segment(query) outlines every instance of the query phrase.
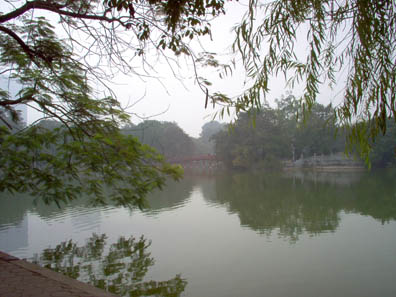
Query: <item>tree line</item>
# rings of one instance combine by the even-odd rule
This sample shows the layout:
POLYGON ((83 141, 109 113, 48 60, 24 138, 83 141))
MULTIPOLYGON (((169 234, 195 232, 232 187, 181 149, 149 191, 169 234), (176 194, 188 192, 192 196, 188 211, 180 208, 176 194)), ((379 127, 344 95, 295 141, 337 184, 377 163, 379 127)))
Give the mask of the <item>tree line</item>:
MULTIPOLYGON (((336 122, 334 115, 334 107, 330 105, 314 104, 309 114, 304 115, 297 98, 291 94, 275 100, 277 106, 273 107, 267 105, 250 113, 241 113, 236 122, 230 125, 216 121, 211 121, 204 124, 198 138, 191 137, 175 122, 147 120, 136 125, 130 124, 122 129, 123 133, 137 137, 139 141, 154 148, 168 160, 199 155, 215 154, 218 160, 222 161, 227 169, 280 169, 285 161, 294 161, 308 157, 344 153, 347 145, 347 137, 346 128, 336 122)), ((370 143, 370 166, 377 167, 387 167, 396 165, 396 125, 391 118, 387 123, 388 129, 386 134, 379 136, 370 143)), ((360 152, 355 149, 350 157, 360 159, 360 152)), ((358 123, 358 125, 370 125, 367 123, 358 123)))
MULTIPOLYGON (((334 107, 330 104, 326 106, 318 103, 313 104, 311 111, 308 115, 303 116, 296 98, 292 94, 276 101, 276 107, 264 106, 249 113, 242 113, 232 127, 231 132, 223 131, 214 136, 217 157, 222 160, 225 166, 232 169, 268 168, 272 169, 282 167, 282 161, 295 161, 300 158, 305 158, 317 155, 328 155, 345 151, 347 140, 346 128, 338 123, 334 116, 334 107)), ((370 164, 375 167, 383 167, 396 165, 396 125, 391 118, 388 124, 388 130, 386 134, 378 137, 370 143, 370 164)), ((357 159, 360 153, 354 149, 353 153, 357 159)), ((370 125, 365 122, 360 125, 370 125)))
MULTIPOLYGON (((120 132, 123 137, 129 137, 133 138, 144 146, 142 149, 149 151, 154 149, 153 153, 158 154, 157 157, 164 156, 165 160, 192 156, 197 155, 214 154, 214 142, 212 136, 221 131, 226 130, 227 124, 215 121, 211 121, 204 124, 199 138, 189 136, 176 122, 152 120, 146 120, 137 124, 129 123, 120 128, 120 132)), ((14 136, 26 129, 36 128, 42 132, 46 131, 47 135, 56 135, 58 142, 49 144, 45 147, 39 149, 35 152, 47 153, 52 155, 56 155, 61 145, 65 143, 73 142, 72 137, 63 135, 62 137, 59 136, 67 131, 60 121, 52 119, 45 119, 41 120, 31 127, 27 127, 26 123, 18 122, 14 122, 11 118, 6 117, 11 125, 14 136)), ((0 127, 5 128, 5 124, 0 122, 0 127)), ((41 162, 37 156, 35 161, 41 162)))
POLYGON ((177 123, 164 121, 150 120, 146 120, 136 125, 130 124, 122 129, 125 134, 132 135, 138 138, 140 142, 153 147, 168 160, 199 155, 214 154, 214 143, 212 136, 221 131, 226 130, 226 124, 215 121, 211 121, 204 124, 199 137, 197 138, 189 136, 183 129, 179 127, 177 123))
MULTIPOLYGON (((146 120, 137 124, 130 123, 121 128, 121 133, 126 136, 134 138, 140 143, 154 150, 155 153, 163 156, 165 160, 172 160, 199 155, 216 154, 217 159, 222 161, 225 168, 238 170, 255 169, 280 169, 285 162, 290 162, 314 156, 324 156, 344 152, 347 140, 344 127, 336 122, 334 116, 334 109, 331 104, 326 106, 318 103, 314 104, 310 113, 304 119, 302 112, 295 96, 289 95, 276 100, 276 107, 265 106, 254 111, 254 114, 245 112, 240 115, 234 124, 229 125, 215 121, 205 123, 198 138, 191 137, 175 122, 152 120, 146 120)), ((387 134, 378 137, 370 145, 370 165, 374 167, 386 167, 396 165, 396 126, 393 120, 389 120, 387 134)), ((52 132, 62 130, 62 125, 59 121, 51 120, 42 120, 36 126, 52 132)), ((51 145, 42 151, 53 155, 57 154, 55 145, 51 145)), ((14 126, 15 132, 24 126, 11 122, 14 126)), ((355 157, 359 159, 359 154, 355 151, 355 157)))

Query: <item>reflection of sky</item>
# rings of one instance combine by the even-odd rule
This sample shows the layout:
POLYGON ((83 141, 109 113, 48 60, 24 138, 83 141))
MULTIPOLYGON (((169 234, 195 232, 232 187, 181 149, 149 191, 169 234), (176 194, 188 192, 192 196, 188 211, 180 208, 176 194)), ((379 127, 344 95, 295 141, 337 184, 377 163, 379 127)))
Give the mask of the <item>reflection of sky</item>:
POLYGON ((85 239, 92 235, 92 233, 100 233, 101 217, 102 213, 100 209, 94 208, 93 209, 76 207, 73 209, 69 208, 67 211, 54 214, 49 217, 43 217, 33 211, 26 211, 21 222, 14 224, 5 224, 0 227, 0 249, 21 258, 28 258, 32 256, 36 253, 40 253, 44 249, 59 243, 63 241, 72 239, 83 244, 85 239))
POLYGON ((99 234, 101 221, 101 211, 97 208, 92 209, 76 207, 72 209, 70 208, 65 212, 59 215, 55 215, 48 219, 39 216, 33 213, 30 213, 29 220, 30 229, 29 238, 29 244, 30 248, 25 257, 29 257, 36 253, 40 252, 44 249, 64 241, 72 239, 82 244, 93 233, 99 234))
POLYGON ((27 215, 25 215, 22 220, 16 224, 8 224, 0 227, 0 251, 3 251, 7 253, 12 252, 18 250, 24 250, 28 248, 28 235, 29 229, 27 215))
POLYGON ((99 228, 101 221, 101 213, 98 209, 93 209, 89 211, 88 212, 86 208, 81 208, 77 213, 74 209, 71 215, 71 220, 73 229, 81 230, 83 231, 87 230, 91 231, 96 229, 99 228))

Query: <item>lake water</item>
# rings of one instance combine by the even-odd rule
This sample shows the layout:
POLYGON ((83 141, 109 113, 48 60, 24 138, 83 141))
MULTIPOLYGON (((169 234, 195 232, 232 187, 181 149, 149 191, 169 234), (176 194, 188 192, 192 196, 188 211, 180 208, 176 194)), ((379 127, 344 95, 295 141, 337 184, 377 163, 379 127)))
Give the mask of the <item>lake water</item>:
POLYGON ((0 250, 54 269, 124 296, 154 296, 223 297, 302 296, 307 297, 332 296, 396 296, 396 171, 378 171, 369 173, 332 173, 296 172, 279 175, 247 174, 212 176, 187 176, 179 183, 172 183, 162 192, 155 193, 148 199, 152 208, 143 211, 112 206, 91 208, 85 200, 75 201, 59 210, 56 206, 34 205, 28 197, 0 197, 0 250))

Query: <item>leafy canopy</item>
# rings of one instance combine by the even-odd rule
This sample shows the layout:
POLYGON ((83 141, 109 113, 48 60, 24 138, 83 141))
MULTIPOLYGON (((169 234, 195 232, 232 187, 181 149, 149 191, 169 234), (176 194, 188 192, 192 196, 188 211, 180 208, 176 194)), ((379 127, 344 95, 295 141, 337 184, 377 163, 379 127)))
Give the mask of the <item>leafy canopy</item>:
POLYGON ((134 66, 137 59, 146 67, 150 66, 147 55, 153 52, 166 58, 173 54, 192 54, 186 42, 197 36, 210 34, 208 19, 223 12, 223 1, 214 1, 107 0, 103 1, 73 0, 35 0, 31 1, 4 1, 0 15, 0 72, 2 77, 20 87, 16 94, 12 94, 7 87, 1 87, 0 95, 0 191, 17 192, 28 192, 49 202, 65 202, 82 194, 90 196, 95 203, 105 203, 107 197, 121 204, 144 206, 144 195, 154 188, 162 186, 167 176, 177 178, 181 176, 180 168, 171 166, 153 149, 140 143, 136 138, 122 134, 119 127, 129 124, 129 116, 109 88, 109 96, 103 97, 91 88, 91 83, 104 84, 117 70, 127 74, 141 75, 134 66), (20 120, 16 105, 26 105, 44 113, 44 119, 55 120, 60 126, 47 127, 44 122, 24 128, 14 124, 20 120))

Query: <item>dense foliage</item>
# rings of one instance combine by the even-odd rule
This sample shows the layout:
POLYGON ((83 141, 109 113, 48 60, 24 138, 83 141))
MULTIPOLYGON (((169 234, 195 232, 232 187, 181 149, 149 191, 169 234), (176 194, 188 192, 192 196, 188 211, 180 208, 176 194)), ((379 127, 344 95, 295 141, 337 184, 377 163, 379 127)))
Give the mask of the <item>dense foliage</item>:
POLYGON ((146 55, 155 55, 167 58, 166 52, 172 55, 193 55, 186 42, 197 36, 210 34, 208 19, 223 12, 223 1, 143 1, 121 0, 110 1, 62 0, 35 0, 23 2, 6 1, 2 4, 0 16, 0 72, 3 78, 20 87, 16 95, 3 86, 0 92, 0 191, 17 192, 28 192, 49 202, 69 201, 81 194, 89 195, 97 203, 104 203, 107 197, 119 203, 140 206, 145 194, 154 188, 162 186, 167 176, 180 177, 178 169, 166 164, 161 156, 147 145, 143 145, 136 138, 120 133, 120 126, 129 124, 129 117, 109 88, 105 93, 109 96, 103 96, 91 88, 91 83, 102 84, 102 89, 106 87, 106 82, 118 72, 137 75, 147 74, 144 69, 151 68, 146 55), (44 119, 56 120, 61 126, 51 130, 39 125, 18 129, 12 122, 18 123, 19 118, 16 108, 18 104, 27 105, 44 113, 44 119), (135 66, 137 61, 143 64, 143 72, 139 72, 135 66))
MULTIPOLYGON (((217 157, 229 168, 241 169, 256 168, 280 168, 285 161, 292 161, 313 156, 327 155, 344 152, 346 139, 344 126, 336 125, 334 121, 334 108, 330 105, 326 106, 316 103, 312 106, 311 111, 305 121, 301 118, 297 118, 299 107, 297 100, 292 94, 277 101, 277 108, 263 107, 255 113, 253 117, 247 113, 241 114, 230 132, 224 131, 215 135, 217 157)), ((392 117, 388 123, 388 132, 377 137, 375 141, 370 142, 370 158, 372 167, 387 167, 396 165, 396 126, 392 117)), ((366 122, 361 124, 368 125, 366 122)))
POLYGON ((154 148, 168 160, 173 160, 182 159, 185 157, 189 157, 210 154, 214 154, 214 140, 212 137, 218 132, 226 130, 227 126, 225 123, 220 123, 216 121, 211 121, 204 124, 199 138, 193 138, 186 134, 177 124, 178 123, 152 120, 147 120, 135 125, 130 124, 122 128, 124 134, 132 135, 137 137, 139 141, 154 148))
POLYGON ((228 168, 240 168, 242 169, 258 167, 268 168, 281 167, 281 160, 296 160, 302 156, 307 157, 317 154, 317 155, 328 154, 343 151, 344 147, 344 140, 342 136, 342 131, 335 126, 331 120, 333 116, 333 109, 331 105, 325 106, 318 104, 314 105, 309 119, 306 123, 302 120, 297 120, 296 116, 298 107, 294 96, 290 95, 278 102, 277 108, 263 107, 254 114, 254 123, 251 116, 247 113, 243 113, 236 122, 231 132, 221 132, 215 136, 216 144, 216 153, 228 168), (338 131, 338 138, 335 137, 338 131))
POLYGON ((160 153, 168 159, 180 157, 190 156, 194 154, 194 150, 192 138, 188 135, 174 122, 162 122, 154 120, 147 120, 135 126, 131 125, 123 129, 123 133, 136 136, 140 142, 148 145, 156 149, 160 153))
POLYGON ((107 134, 97 131, 90 136, 82 135, 79 128, 71 126, 66 129, 61 123, 47 120, 16 133, 11 133, 4 127, 0 127, 2 136, 0 160, 1 165, 0 190, 11 192, 28 192, 34 196, 38 196, 46 203, 54 202, 58 204, 75 198, 82 194, 91 198, 91 202, 98 204, 108 203, 109 199, 118 204, 143 206, 145 195, 155 188, 162 186, 167 175, 177 178, 181 175, 177 167, 172 167, 164 162, 163 157, 150 147, 142 144, 134 137, 123 135, 116 127, 107 134), (73 137, 78 134, 78 138, 73 137))
POLYGON ((194 143, 194 150, 196 155, 200 155, 213 154, 215 153, 215 147, 214 149, 215 144, 214 141, 213 136, 217 134, 218 132, 227 130, 227 124, 218 122, 216 121, 211 121, 206 123, 202 126, 202 130, 200 134, 200 137, 196 139, 193 139, 194 143))
POLYGON ((371 151, 370 158, 371 162, 374 167, 386 167, 390 166, 392 167, 396 167, 396 124, 394 119, 389 119, 387 123, 387 133, 376 138, 376 139, 371 145, 372 149, 371 151))

